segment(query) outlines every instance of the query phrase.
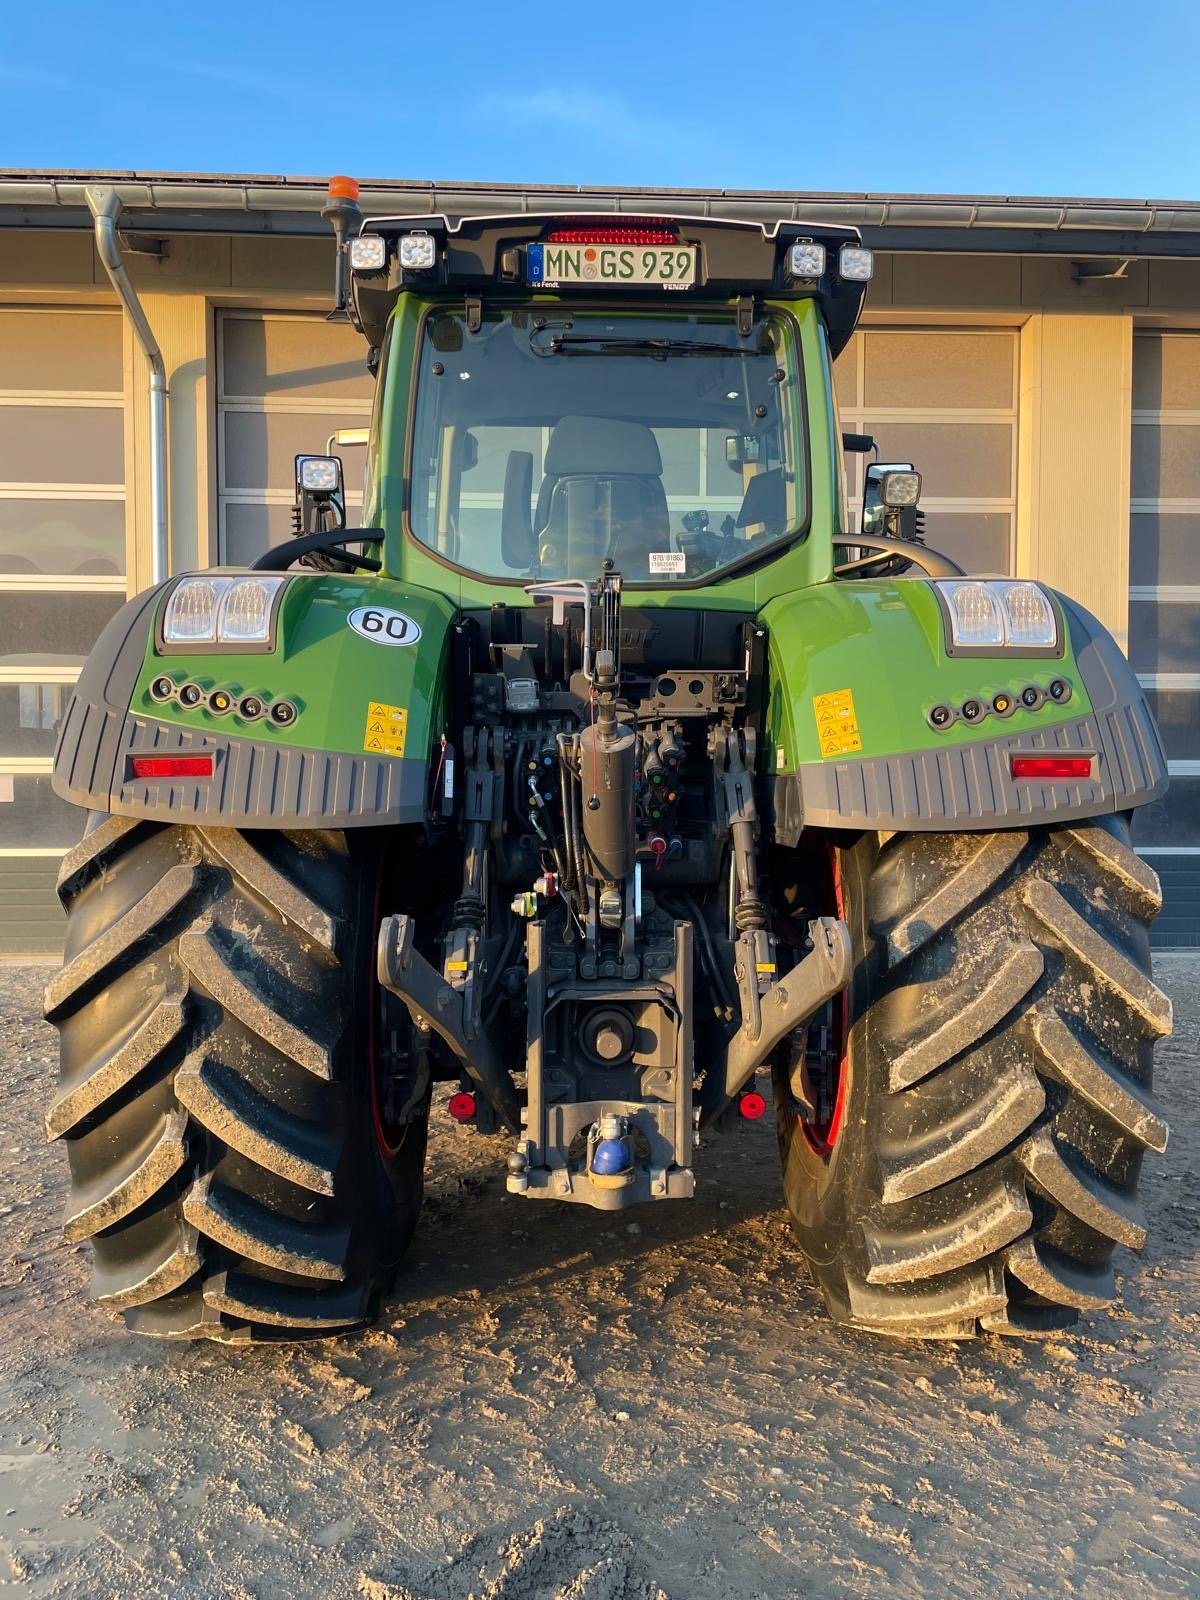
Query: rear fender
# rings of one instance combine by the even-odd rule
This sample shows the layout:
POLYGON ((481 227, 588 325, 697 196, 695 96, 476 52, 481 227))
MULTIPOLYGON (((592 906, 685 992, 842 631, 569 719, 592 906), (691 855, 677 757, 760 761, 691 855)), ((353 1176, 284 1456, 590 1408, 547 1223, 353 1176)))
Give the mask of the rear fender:
POLYGON ((1020 827, 1122 811, 1158 799, 1167 789, 1167 769, 1159 737, 1136 677, 1110 634, 1084 608, 1050 590, 1060 618, 1061 648, 1053 653, 952 656, 947 652, 942 613, 932 586, 920 577, 828 583, 774 599, 760 615, 768 630, 767 758, 772 770, 776 838, 794 845, 802 826, 943 831, 1020 827), (1088 777, 1059 781, 1013 779, 1010 764, 1014 752, 1090 758, 1088 777), (935 727, 930 716, 943 705, 954 715, 945 729, 935 727), (1067 685, 1064 699, 1055 702, 1046 692, 1054 681, 1067 685), (968 722, 960 712, 974 700, 983 714, 968 722), (1011 702, 1003 716, 992 709, 998 695, 1011 702), (1036 690, 1036 704, 1027 710, 1021 696, 1036 690))
POLYGON ((449 640, 455 610, 443 596, 384 578, 308 572, 289 575, 277 612, 273 647, 253 653, 226 646, 171 649, 160 640, 161 614, 177 578, 137 596, 111 620, 88 658, 65 716, 55 757, 53 787, 61 797, 91 809, 172 822, 196 821, 243 828, 350 827, 421 821, 427 813, 430 753, 444 730, 449 640), (155 778, 135 777, 134 757, 212 754, 212 776, 155 778), (283 701, 294 707, 294 719, 282 726, 270 714, 283 701), (198 687, 202 701, 189 707, 177 695, 186 684, 198 687), (213 691, 227 693, 233 705, 222 713, 211 705, 213 691), (242 712, 248 696, 262 701, 264 713, 256 718, 242 712), (173 690, 164 700, 154 686, 169 680, 173 690), (390 612, 407 619, 385 627, 390 612))

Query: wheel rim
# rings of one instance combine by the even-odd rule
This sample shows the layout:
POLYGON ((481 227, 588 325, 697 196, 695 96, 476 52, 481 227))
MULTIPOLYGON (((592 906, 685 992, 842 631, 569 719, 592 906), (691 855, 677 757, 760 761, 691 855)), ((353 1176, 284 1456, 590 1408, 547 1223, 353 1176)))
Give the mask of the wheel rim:
MULTIPOLYGON (((832 999, 809 1026, 803 1068, 803 1077, 808 1100, 816 1109, 811 1115, 802 1107, 798 1108, 797 1115, 806 1142, 815 1155, 826 1161, 831 1157, 841 1132, 848 1081, 847 1044, 849 1025, 849 992, 847 988, 832 999)), ((826 903, 838 918, 844 917, 844 898, 837 852, 831 844, 827 849, 829 888, 826 903)))

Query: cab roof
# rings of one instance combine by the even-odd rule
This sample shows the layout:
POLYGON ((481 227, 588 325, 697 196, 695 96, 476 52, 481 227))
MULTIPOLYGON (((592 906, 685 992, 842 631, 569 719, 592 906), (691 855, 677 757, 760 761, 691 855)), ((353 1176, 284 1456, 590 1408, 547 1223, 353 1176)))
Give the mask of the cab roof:
MULTIPOLYGON (((867 283, 844 280, 839 273, 839 252, 843 246, 861 247, 861 236, 856 228, 788 221, 770 223, 663 213, 631 215, 611 212, 529 213, 488 216, 421 215, 370 217, 362 222, 361 233, 381 235, 388 242, 385 264, 379 271, 353 273, 354 302, 360 326, 372 345, 381 344, 387 318, 399 294, 406 290, 455 298, 525 299, 542 288, 530 268, 530 249, 567 235, 572 242, 636 247, 639 242, 663 243, 670 235, 697 252, 695 281, 671 296, 672 301, 726 302, 744 299, 816 299, 821 305, 834 357, 845 347, 859 318, 867 283), (424 234, 434 238, 434 266, 419 271, 400 267, 399 242, 404 235, 424 234), (825 247, 825 270, 819 277, 796 277, 790 270, 791 245, 808 242, 825 247)), ((556 290, 565 302, 577 296, 594 303, 598 292, 613 302, 663 293, 654 287, 565 283, 556 290)))

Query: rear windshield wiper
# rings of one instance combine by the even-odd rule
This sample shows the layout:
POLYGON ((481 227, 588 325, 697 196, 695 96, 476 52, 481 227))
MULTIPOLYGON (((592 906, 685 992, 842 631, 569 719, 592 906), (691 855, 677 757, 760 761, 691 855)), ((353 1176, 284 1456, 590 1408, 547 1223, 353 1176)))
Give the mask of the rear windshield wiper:
POLYGON ((544 347, 530 342, 532 347, 541 354, 552 355, 563 353, 644 355, 665 361, 670 355, 738 357, 746 353, 726 345, 690 339, 615 337, 609 335, 560 333, 552 335, 544 347))

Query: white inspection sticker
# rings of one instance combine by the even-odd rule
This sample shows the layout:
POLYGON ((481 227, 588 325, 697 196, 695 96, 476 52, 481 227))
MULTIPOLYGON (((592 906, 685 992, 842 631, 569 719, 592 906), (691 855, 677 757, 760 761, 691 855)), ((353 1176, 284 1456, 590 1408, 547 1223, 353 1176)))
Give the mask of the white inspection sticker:
POLYGON ((377 643, 392 646, 405 646, 414 645, 422 638, 421 626, 404 612, 380 607, 360 607, 351 612, 347 619, 348 625, 358 634, 377 643))
POLYGON ((686 570, 686 556, 684 552, 667 551, 663 552, 650 552, 648 556, 649 564, 649 570, 651 574, 683 574, 686 570))

